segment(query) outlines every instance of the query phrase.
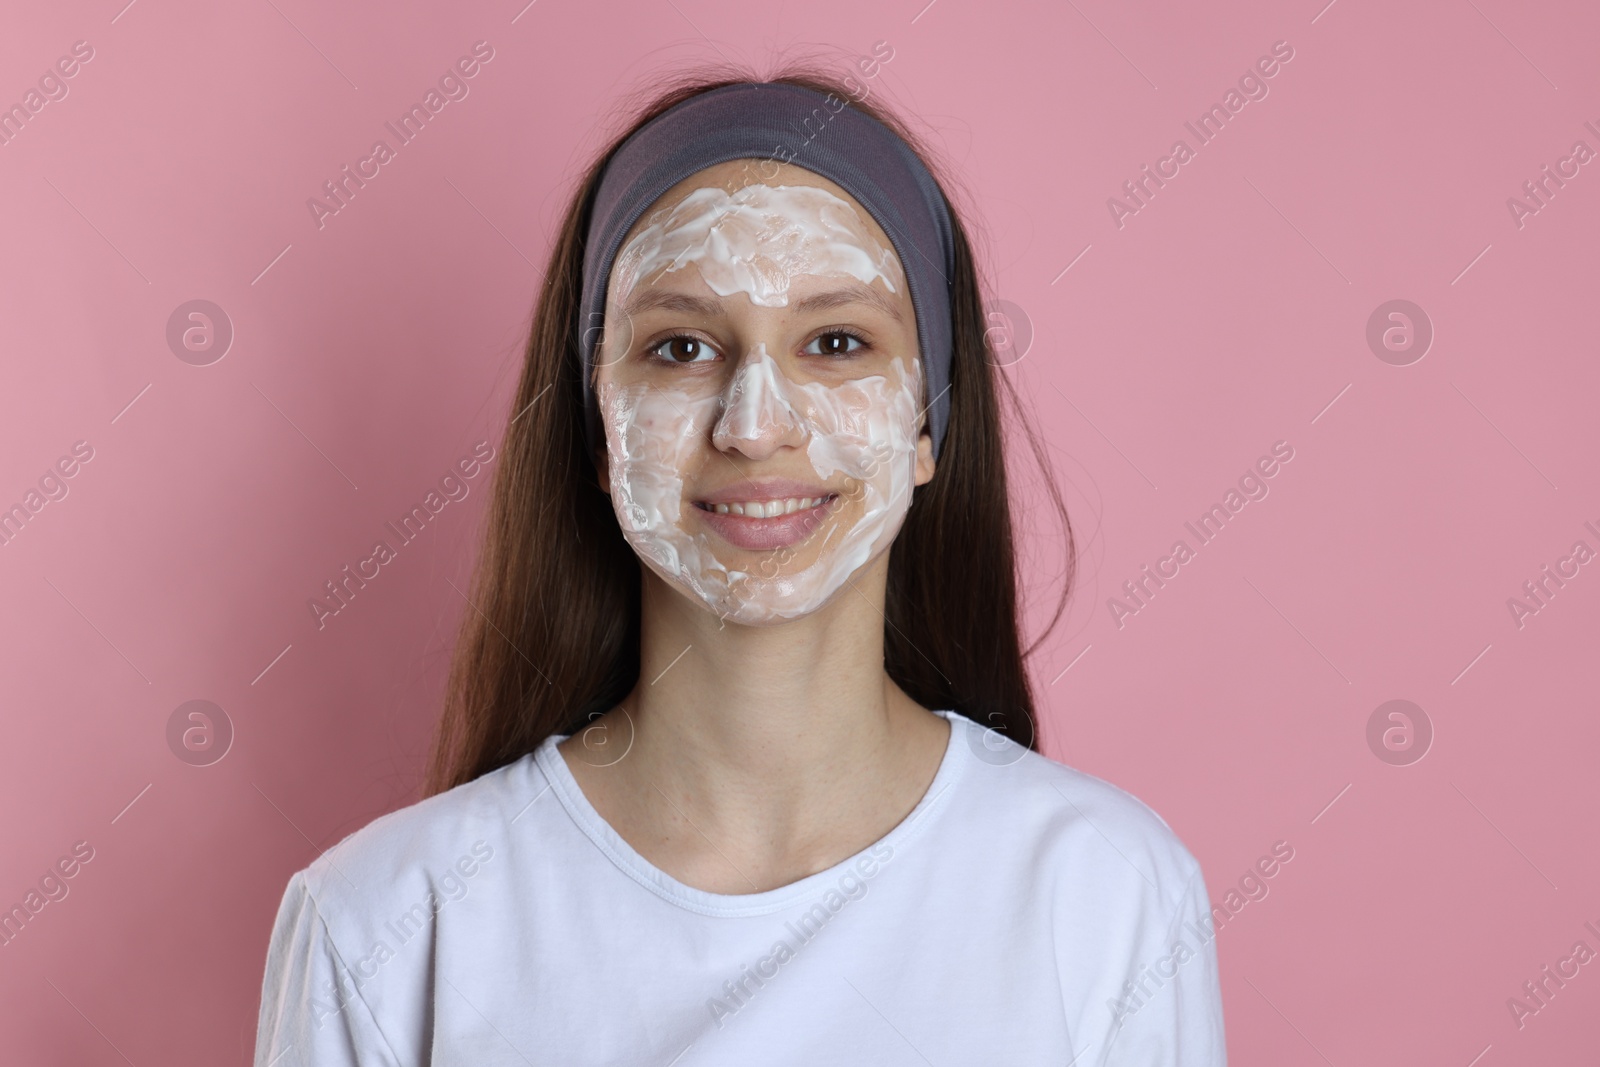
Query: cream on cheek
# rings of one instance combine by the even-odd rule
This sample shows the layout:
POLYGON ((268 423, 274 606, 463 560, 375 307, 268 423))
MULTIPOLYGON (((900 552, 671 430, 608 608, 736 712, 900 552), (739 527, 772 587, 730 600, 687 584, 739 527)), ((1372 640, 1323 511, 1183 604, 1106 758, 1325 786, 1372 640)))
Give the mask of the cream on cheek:
POLYGON ((891 362, 889 375, 859 379, 831 389, 812 382, 796 388, 806 396, 810 430, 806 454, 814 470, 825 480, 847 479, 848 490, 835 502, 834 511, 842 523, 853 504, 860 514, 848 527, 830 527, 818 558, 808 567, 789 574, 782 565, 762 567, 735 587, 742 599, 761 609, 770 604, 799 607, 797 611, 775 609, 774 614, 804 614, 822 606, 858 568, 889 547, 910 505, 914 486, 921 384, 919 365, 913 360, 908 368, 898 356, 891 362))
MULTIPOLYGON (((914 482, 921 379, 919 363, 895 357, 886 373, 831 386, 789 381, 762 344, 754 347, 720 395, 701 395, 686 387, 602 382, 597 391, 607 438, 613 504, 623 532, 640 556, 660 574, 690 590, 726 619, 754 623, 802 616, 822 606, 853 572, 890 544, 909 506, 914 482), (820 483, 842 488, 822 531, 796 546, 766 554, 750 569, 729 568, 714 546, 732 552, 691 514, 695 503, 684 496, 684 475, 718 449, 766 439, 804 440, 806 456, 820 483)), ((620 253, 613 273, 614 301, 622 304, 641 280, 692 266, 720 297, 743 293, 757 306, 786 307, 792 278, 809 275, 850 277, 902 293, 905 279, 897 256, 869 233, 849 203, 818 187, 749 185, 731 194, 716 186, 696 190, 670 210, 657 213, 620 253)))
POLYGON ((888 372, 834 386, 789 381, 759 346, 741 367, 725 396, 702 397, 648 385, 600 384, 599 396, 607 437, 613 505, 626 539, 658 573, 690 590, 721 616, 748 624, 806 615, 825 604, 858 568, 890 545, 909 507, 914 481, 921 379, 918 364, 895 357, 888 372), (748 570, 731 567, 718 557, 713 536, 690 515, 695 503, 684 496, 684 472, 703 461, 708 442, 750 430, 770 434, 772 411, 784 410, 806 434, 806 455, 819 480, 842 488, 825 531, 792 548, 766 554, 748 570))
POLYGON ((720 571, 705 547, 683 529, 684 509, 693 505, 683 499, 683 473, 693 461, 720 412, 720 400, 717 396, 695 398, 678 391, 669 392, 646 385, 621 386, 602 380, 598 390, 598 400, 605 429, 612 503, 624 536, 642 558, 667 579, 681 581, 709 604, 725 596, 729 580, 725 567, 720 571))

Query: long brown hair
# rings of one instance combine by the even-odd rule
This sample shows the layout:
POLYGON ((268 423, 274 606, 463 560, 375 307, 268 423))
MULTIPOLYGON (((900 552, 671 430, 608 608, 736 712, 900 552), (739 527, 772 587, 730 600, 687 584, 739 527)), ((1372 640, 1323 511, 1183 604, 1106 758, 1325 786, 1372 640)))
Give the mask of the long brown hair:
MULTIPOLYGON (((584 244, 598 182, 614 150, 634 131, 681 100, 752 77, 680 77, 664 86, 589 168, 574 191, 555 242, 534 315, 521 378, 493 483, 483 540, 447 685, 446 702, 434 744, 425 792, 434 795, 519 759, 553 734, 574 732, 621 701, 638 681, 641 565, 622 534, 587 449, 577 348, 584 244)), ((983 292, 966 231, 952 206, 956 257, 951 287, 954 344, 948 427, 934 477, 918 490, 890 553, 886 600, 885 668, 911 698, 930 709, 952 709, 1031 748, 1038 748, 1037 717, 1024 659, 1060 619, 1071 588, 1075 551, 1070 525, 1042 446, 1008 378, 998 370, 988 336, 983 292), (1020 635, 1017 566, 1000 409, 1002 395, 1045 477, 1040 481, 1066 532, 1065 576, 1054 614, 1036 643, 1024 651, 1020 635)), ((905 124, 826 74, 792 68, 766 80, 803 86, 840 99, 890 126, 919 154, 947 190, 951 187, 905 124)))

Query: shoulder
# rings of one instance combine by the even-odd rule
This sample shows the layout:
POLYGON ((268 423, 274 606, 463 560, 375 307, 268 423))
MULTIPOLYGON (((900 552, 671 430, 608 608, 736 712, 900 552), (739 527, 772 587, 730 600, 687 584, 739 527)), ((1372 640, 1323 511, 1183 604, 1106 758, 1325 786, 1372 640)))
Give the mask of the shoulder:
POLYGON ((1205 892, 1199 863, 1164 818, 1136 796, 1114 784, 1027 749, 967 719, 957 716, 951 718, 952 729, 963 735, 952 740, 967 749, 959 817, 976 821, 975 829, 993 835, 999 846, 1017 854, 1030 865, 1033 877, 1051 882, 1065 895, 1138 899, 1155 911, 1174 912, 1187 895, 1205 892))
POLYGON ((381 816, 339 841, 291 879, 291 891, 298 883, 337 942, 346 935, 359 943, 366 935, 365 926, 379 916, 398 914, 420 903, 437 912, 439 902, 457 896, 481 868, 505 850, 506 828, 548 785, 533 755, 529 753, 516 761, 449 790, 381 816))
POLYGON ((452 917, 469 905, 456 903, 493 879, 492 873, 510 864, 509 827, 546 784, 531 754, 471 782, 384 815, 339 842, 289 879, 275 920, 267 957, 257 1040, 257 1063, 264 1063, 273 1049, 299 1048, 300 1063, 412 1063, 425 1055, 426 1037, 416 1022, 427 1017, 434 955, 422 948, 434 945, 446 907, 452 917), (377 988, 367 989, 382 972, 377 988))

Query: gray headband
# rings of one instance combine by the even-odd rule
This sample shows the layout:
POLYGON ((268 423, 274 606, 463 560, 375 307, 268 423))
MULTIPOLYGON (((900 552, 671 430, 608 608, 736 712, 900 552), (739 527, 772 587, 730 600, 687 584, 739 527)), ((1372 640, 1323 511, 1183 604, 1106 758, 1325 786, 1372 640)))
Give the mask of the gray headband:
POLYGON ((929 404, 928 422, 934 453, 937 457, 948 422, 952 335, 949 283, 954 271, 953 229, 944 196, 923 162, 895 132, 838 97, 789 84, 745 82, 705 92, 677 104, 644 125, 619 146, 606 165, 594 202, 585 246, 579 344, 586 429, 592 450, 603 439, 591 383, 595 347, 603 326, 607 283, 613 262, 628 231, 660 196, 683 180, 711 166, 740 158, 790 163, 828 179, 849 193, 875 220, 892 242, 906 276, 914 309, 929 404))

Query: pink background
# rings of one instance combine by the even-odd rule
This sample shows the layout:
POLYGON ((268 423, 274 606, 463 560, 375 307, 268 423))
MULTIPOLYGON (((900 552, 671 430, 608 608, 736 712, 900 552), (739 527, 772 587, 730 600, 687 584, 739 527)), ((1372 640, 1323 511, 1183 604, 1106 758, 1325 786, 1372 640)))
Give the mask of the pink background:
MULTIPOLYGON (((40 1063, 235 1064, 249 1060, 268 928, 287 877, 345 834, 417 797, 487 477, 318 632, 305 603, 482 439, 499 442, 541 264, 573 177, 595 151, 618 96, 651 72, 726 56, 759 65, 815 44, 847 63, 885 41, 894 56, 869 84, 922 128, 960 177, 996 290, 1032 322, 1032 348, 1008 371, 1037 408, 1085 553, 1072 614, 1036 658, 1051 754, 1127 788, 1163 814, 1203 862, 1215 902, 1281 839, 1296 855, 1219 934, 1230 1050, 1235 1064, 1553 1064, 1600 1046, 1600 962, 1589 964, 1519 1030, 1505 1002, 1600 924, 1596 754, 1600 564, 1590 563, 1519 630, 1505 602, 1581 539, 1600 551, 1595 327, 1600 163, 1590 163, 1519 229, 1505 202, 1600 123, 1600 15, 1592 5, 1465 2, 1206 5, 895 3, 744 4, 713 0, 628 4, 319 5, 305 1, 69 3, 14 6, 0 39, 0 104, 17 100, 80 39, 95 55, 0 153, 0 195, 10 206, 0 250, 0 506, 10 507, 80 439, 95 455, 0 553, 4 629, 1 902, 8 908, 81 839, 95 856, 0 954, 5 1059, 40 1063), (305 204, 480 39, 495 50, 469 88, 319 231, 305 204), (1106 604, 1279 439, 1296 450, 1269 488, 1120 629, 1106 604), (1281 39, 1295 50, 1269 87, 1119 230, 1105 204, 1281 39), (227 356, 206 367, 179 361, 164 336, 173 309, 197 297, 220 304, 237 332, 227 356), (1422 306, 1436 330, 1431 350, 1409 367, 1380 362, 1364 338, 1373 309, 1398 297, 1422 306), (220 704, 237 733, 225 760, 191 767, 167 747, 168 717, 193 698, 220 704), (1421 706, 1436 734, 1424 760, 1391 766, 1367 746, 1368 716, 1396 697, 1421 706)), ((1041 598, 1059 574, 1058 535, 1036 510, 1026 548, 1041 598)))

